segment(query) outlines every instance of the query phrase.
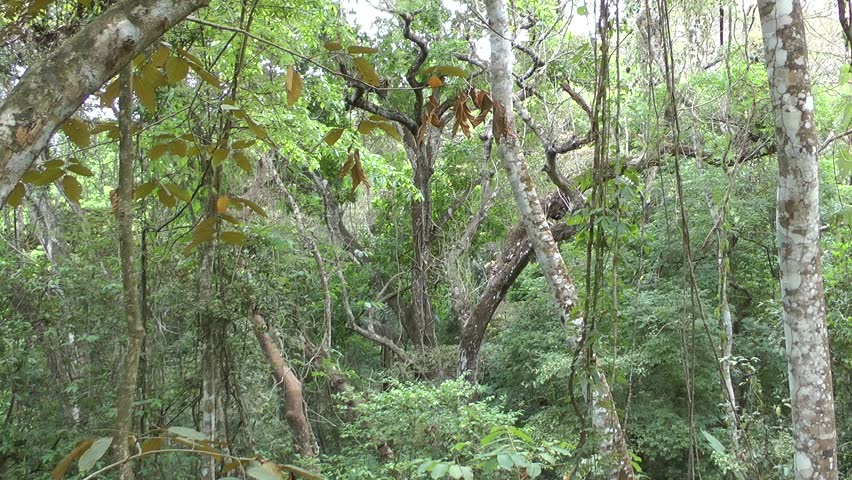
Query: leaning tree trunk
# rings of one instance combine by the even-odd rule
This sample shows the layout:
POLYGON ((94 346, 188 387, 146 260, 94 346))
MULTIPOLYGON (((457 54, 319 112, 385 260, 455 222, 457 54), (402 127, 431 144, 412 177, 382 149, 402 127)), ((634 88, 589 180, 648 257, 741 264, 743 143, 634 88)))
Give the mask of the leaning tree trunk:
POLYGON ((811 90, 802 7, 798 0, 759 0, 759 7, 772 103, 775 114, 776 136, 779 165, 776 226, 781 276, 781 287, 795 449, 794 466, 797 479, 825 480, 838 478, 837 447, 832 380, 819 248, 819 195, 818 138, 814 120, 814 102, 811 90))
POLYGON ((286 417, 291 430, 294 446, 298 453, 305 456, 313 456, 317 454, 310 424, 305 413, 305 404, 303 394, 302 383, 282 355, 279 349, 266 330, 266 325, 262 316, 256 312, 252 312, 251 316, 253 321, 255 334, 271 368, 277 385, 283 385, 286 417))
MULTIPOLYGON (((116 215, 118 220, 119 246, 124 295, 125 310, 127 322, 128 345, 122 365, 121 379, 116 402, 117 417, 116 422, 116 433, 114 445, 116 460, 121 461, 129 456, 128 440, 132 427, 133 403, 138 371, 140 354, 145 333, 141 321, 141 308, 138 293, 133 232, 133 168, 135 157, 132 133, 132 113, 133 109, 132 90, 132 66, 128 65, 122 72, 120 78, 119 116, 120 135, 119 156, 119 172, 116 215)), ((120 476, 121 480, 132 480, 134 476, 131 463, 127 461, 121 465, 120 476)))
MULTIPOLYGON (((576 291, 548 223, 527 168, 517 134, 514 129, 512 79, 513 55, 510 38, 507 9, 503 0, 486 0, 486 6, 490 29, 491 57, 490 74, 494 107, 493 134, 509 180, 522 221, 564 323, 571 326, 575 344, 579 339, 579 332, 570 317, 576 298, 576 291)), ((598 372, 593 380, 591 399, 592 424, 602 437, 600 444, 602 458, 611 463, 612 468, 608 468, 610 478, 619 480, 635 478, 623 435, 615 409, 609 387, 604 376, 598 372)))
POLYGON ((117 3, 95 19, 26 73, 0 106, 0 208, 4 204, 7 197, 59 126, 76 111, 86 97, 98 89, 132 59, 144 50, 175 24, 200 7, 206 5, 209 0, 124 0, 117 3))

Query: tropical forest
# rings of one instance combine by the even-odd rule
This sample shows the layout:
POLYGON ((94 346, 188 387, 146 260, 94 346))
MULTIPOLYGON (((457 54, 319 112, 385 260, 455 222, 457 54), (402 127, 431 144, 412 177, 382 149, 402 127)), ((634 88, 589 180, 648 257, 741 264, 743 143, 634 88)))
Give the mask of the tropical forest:
POLYGON ((19 480, 852 480, 852 0, 4 0, 0 5, 0 479, 19 480))

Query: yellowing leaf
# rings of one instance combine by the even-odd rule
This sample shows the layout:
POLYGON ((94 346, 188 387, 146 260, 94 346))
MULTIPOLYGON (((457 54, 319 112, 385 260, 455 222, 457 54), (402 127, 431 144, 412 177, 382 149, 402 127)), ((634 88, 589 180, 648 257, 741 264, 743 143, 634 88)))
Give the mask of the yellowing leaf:
POLYGON ((216 205, 217 209, 217 213, 224 213, 227 209, 229 201, 227 196, 220 196, 217 200, 216 205))
POLYGON ((142 444, 141 449, 142 453, 153 451, 160 450, 165 440, 165 437, 155 437, 146 439, 142 444))
POLYGON ((349 46, 346 51, 351 54, 374 54, 378 52, 377 48, 362 46, 349 46))
POLYGON ((444 84, 439 77, 432 75, 434 76, 430 76, 427 80, 427 84, 432 88, 437 88, 443 86, 444 84))
POLYGON ((69 175, 65 175, 62 180, 63 191, 64 191, 66 196, 74 203, 80 204, 79 203, 82 193, 82 187, 75 177, 69 175))
POLYGON ((231 215, 226 213, 220 213, 219 217, 224 220, 225 220, 234 225, 240 225, 241 223, 240 221, 231 215))
POLYGON ((342 135, 344 130, 341 128, 333 129, 327 133, 323 140, 328 146, 332 146, 339 140, 342 135))
POLYGON ((188 74, 190 66, 187 61, 179 57, 170 57, 166 60, 165 65, 166 79, 167 83, 172 84, 182 81, 188 74))
POLYGON ((259 215, 266 217, 265 211, 258 205, 252 201, 244 198, 237 197, 236 200, 243 204, 259 215))
POLYGON ((146 87, 153 90, 165 84, 166 80, 159 68, 156 67, 152 64, 148 64, 141 68, 141 72, 138 78, 144 83, 146 87))
POLYGON ((157 67, 162 67, 167 60, 170 53, 170 49, 165 45, 161 43, 159 47, 151 56, 150 60, 151 64, 157 67))
POLYGON ((162 144, 155 145, 155 146, 148 150, 148 155, 151 160, 157 160, 161 157, 172 149, 168 143, 164 143, 162 144))
POLYGON ((7 205, 14 208, 20 205, 25 194, 25 186, 19 182, 13 189, 8 196, 6 200, 7 205))
POLYGON ((94 442, 94 439, 88 439, 78 442, 77 444, 62 460, 54 469, 51 475, 52 480, 61 480, 72 463, 90 448, 94 442))
POLYGON ((219 237, 220 240, 226 243, 237 245, 241 246, 245 244, 246 238, 245 234, 241 232, 237 231, 227 231, 221 233, 219 237))
POLYGON ((221 164, 228 156, 230 152, 227 147, 220 147, 214 151, 211 157, 212 163, 217 166, 221 164))
POLYGON ((202 80, 211 85, 217 88, 221 87, 222 83, 217 77, 196 63, 190 63, 189 65, 193 70, 202 80))
POLYGON ((378 86, 380 82, 378 75, 371 64, 363 57, 356 57, 354 61, 356 69, 366 83, 374 86, 378 86))
POLYGON ((341 44, 337 42, 329 42, 324 44, 324 48, 327 50, 332 51, 338 51, 343 49, 341 48, 343 48, 341 44))
POLYGON ((155 187, 158 185, 156 181, 149 181, 138 186, 135 191, 134 195, 134 199, 137 200, 144 198, 152 193, 155 187))
POLYGON ((368 135, 379 125, 375 122, 368 120, 363 120, 359 125, 357 130, 360 134, 364 135, 368 135))
POLYGON ((165 187, 170 195, 179 199, 185 202, 191 202, 191 197, 189 193, 177 184, 169 182, 164 184, 165 187))
POLYGON ((186 142, 179 140, 174 140, 167 144, 170 152, 174 155, 181 157, 187 157, 187 152, 188 147, 186 142))
POLYGON ((286 79, 286 83, 288 103, 291 106, 296 103, 301 95, 303 88, 303 80, 299 72, 291 65, 288 69, 286 79))
POLYGON ((158 200, 166 207, 171 208, 176 206, 176 200, 174 196, 170 195, 166 189, 160 186, 157 191, 158 200))
POLYGON ((62 160, 54 159, 56 160, 51 160, 44 163, 43 166, 46 168, 62 168, 65 166, 65 162, 62 160))
POLYGON ((377 127, 383 130, 387 134, 396 140, 401 141, 401 136, 398 130, 391 124, 382 122, 377 124, 377 127))
POLYGON ((463 78, 467 78, 468 74, 466 71, 459 67, 444 65, 434 67, 436 73, 446 76, 453 76, 463 78))
MULTIPOLYGON (((215 219, 211 218, 208 218, 197 225, 192 233, 193 240, 200 242, 209 241, 213 239, 215 232, 215 219)), ((187 438, 194 438, 192 433, 187 430, 182 430, 183 427, 171 427, 169 431, 180 428, 172 433, 183 436, 187 438)), ((203 435, 200 439, 204 439, 203 435)))
POLYGON ((76 145, 81 148, 85 148, 90 145, 89 130, 87 124, 81 120, 76 118, 71 118, 62 124, 62 129, 66 136, 76 145))
POLYGON ((244 172, 249 173, 252 171, 252 167, 251 162, 248 156, 244 151, 240 150, 235 152, 232 157, 237 166, 243 170, 244 172))
POLYGON ((155 91, 155 87, 152 87, 145 82, 138 76, 134 76, 133 89, 141 104, 148 112, 156 112, 157 108, 157 104, 155 91))
POLYGON ((240 140, 233 142, 231 146, 234 149, 241 149, 249 147, 255 144, 257 140, 240 140))
POLYGON ((80 176, 89 177, 94 175, 92 171, 88 168, 80 164, 73 164, 67 167, 67 171, 74 173, 80 176))
POLYGON ((30 183, 36 186, 42 186, 47 185, 62 177, 64 173, 62 169, 48 169, 35 175, 35 177, 31 177, 30 183))
POLYGON ((101 101, 101 105, 105 107, 111 106, 115 100, 118 96, 120 91, 120 85, 118 79, 111 82, 106 88, 104 92, 100 95, 101 101))

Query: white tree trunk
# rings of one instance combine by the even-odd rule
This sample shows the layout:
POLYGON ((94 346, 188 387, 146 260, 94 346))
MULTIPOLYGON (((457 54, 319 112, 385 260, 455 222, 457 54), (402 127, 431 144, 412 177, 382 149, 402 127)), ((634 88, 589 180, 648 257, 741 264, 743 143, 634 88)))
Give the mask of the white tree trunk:
POLYGON ((838 478, 833 390, 819 248, 819 196, 818 139, 814 121, 814 103, 811 91, 802 8, 798 0, 759 0, 759 7, 772 103, 775 114, 776 136, 779 165, 776 230, 778 240, 781 287, 791 401, 795 452, 794 463, 796 479, 823 480, 838 478))
POLYGON ((4 205, 7 197, 59 126, 76 111, 86 97, 98 89, 132 59, 144 50, 170 28, 198 8, 207 4, 209 0, 122 0, 96 18, 42 61, 28 71, 0 106, 0 208, 4 205))
MULTIPOLYGON (((581 329, 571 321, 570 315, 576 300, 575 288, 553 236, 531 178, 514 128, 513 107, 513 81, 512 76, 513 58, 506 6, 503 0, 487 0, 486 5, 490 29, 491 59, 490 72, 492 95, 495 104, 493 126, 497 150, 503 161, 520 215, 537 258, 560 312, 563 322, 571 328, 572 343, 577 343, 581 329)), ((622 431, 608 384, 603 374, 595 373, 593 380, 591 402, 592 424, 600 438, 600 455, 607 463, 608 478, 622 480, 635 478, 622 431)))

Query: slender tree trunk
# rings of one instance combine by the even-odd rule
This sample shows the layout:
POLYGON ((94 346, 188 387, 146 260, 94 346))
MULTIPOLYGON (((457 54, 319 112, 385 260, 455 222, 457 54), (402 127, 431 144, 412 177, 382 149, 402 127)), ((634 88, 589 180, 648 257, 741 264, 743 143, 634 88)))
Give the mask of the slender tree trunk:
POLYGON ((118 2, 87 25, 43 60, 29 70, 0 105, 0 208, 4 204, 7 197, 40 152, 46 147, 51 136, 58 127, 75 112, 86 97, 98 89, 132 59, 143 51, 171 27, 198 8, 207 4, 209 0, 124 0, 118 2))
POLYGON ((311 427, 305 412, 305 404, 301 382, 290 366, 283 357, 279 349, 267 332, 267 327, 263 318, 258 312, 251 312, 256 336, 271 368, 276 383, 282 385, 284 390, 285 414, 291 430, 294 446, 299 454, 306 456, 316 456, 316 450, 311 427))
POLYGON ((779 162, 777 217, 776 221, 781 277, 781 289, 787 353, 795 452, 794 465, 796 479, 826 480, 838 478, 837 447, 832 379, 819 248, 819 197, 818 138, 814 120, 814 102, 811 90, 802 7, 798 0, 760 0, 758 4, 762 28, 771 98, 775 116, 777 149, 779 162))
MULTIPOLYGON (((119 461, 129 456, 128 439, 132 429, 133 406, 141 349, 145 333, 141 321, 141 311, 138 293, 133 230, 133 169, 135 157, 132 133, 133 100, 132 95, 132 66, 128 65, 122 72, 120 78, 119 118, 120 130, 119 163, 119 173, 116 216, 118 220, 119 246, 127 323, 128 345, 122 365, 122 370, 116 403, 117 416, 114 446, 116 456, 119 461)), ((134 477, 131 462, 126 462, 121 466, 120 475, 121 480, 130 480, 134 477)))
MULTIPOLYGON (((513 58, 506 5, 503 0, 486 0, 486 6, 490 29, 491 55, 490 74, 494 106, 494 137, 507 174, 522 221, 560 313, 561 320, 573 330, 570 335, 579 342, 579 332, 570 317, 576 298, 576 291, 554 238, 530 176, 514 127, 512 66, 513 58)), ((613 466, 608 469, 610 478, 619 480, 635 478, 623 435, 605 377, 600 373, 596 373, 593 379, 591 405, 593 425, 601 437, 601 456, 613 466)))

